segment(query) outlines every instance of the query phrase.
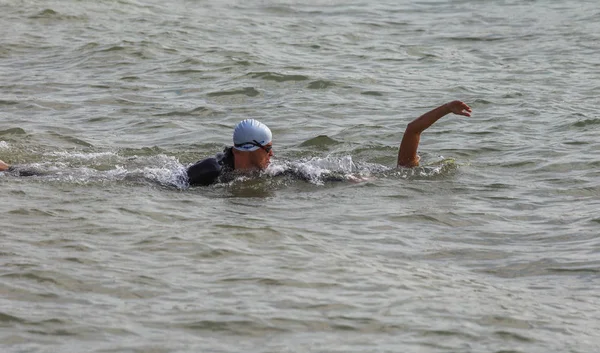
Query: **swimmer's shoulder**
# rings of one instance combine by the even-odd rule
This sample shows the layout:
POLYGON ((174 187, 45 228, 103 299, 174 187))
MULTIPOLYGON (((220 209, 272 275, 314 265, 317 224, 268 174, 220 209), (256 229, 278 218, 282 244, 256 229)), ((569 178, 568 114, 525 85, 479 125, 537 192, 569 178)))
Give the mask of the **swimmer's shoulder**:
POLYGON ((201 186, 206 186, 214 183, 218 181, 220 176, 225 173, 234 169, 233 155, 230 148, 226 148, 223 152, 219 153, 214 157, 205 158, 195 163, 187 169, 187 175, 190 186, 200 185, 201 186))
POLYGON ((216 158, 211 157, 199 161, 194 164, 187 169, 188 182, 192 186, 198 185, 201 186, 206 186, 216 182, 218 178, 221 174, 223 169, 216 158))

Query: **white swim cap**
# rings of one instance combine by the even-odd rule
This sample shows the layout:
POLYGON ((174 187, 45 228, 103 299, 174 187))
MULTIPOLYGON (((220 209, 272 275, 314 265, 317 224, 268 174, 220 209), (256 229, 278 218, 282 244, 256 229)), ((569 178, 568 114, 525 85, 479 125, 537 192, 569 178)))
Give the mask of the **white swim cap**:
POLYGON ((261 147, 255 144, 257 143, 264 146, 272 141, 272 134, 269 128, 259 121, 252 119, 246 119, 237 124, 234 130, 233 137, 234 148, 241 151, 254 151, 261 147))

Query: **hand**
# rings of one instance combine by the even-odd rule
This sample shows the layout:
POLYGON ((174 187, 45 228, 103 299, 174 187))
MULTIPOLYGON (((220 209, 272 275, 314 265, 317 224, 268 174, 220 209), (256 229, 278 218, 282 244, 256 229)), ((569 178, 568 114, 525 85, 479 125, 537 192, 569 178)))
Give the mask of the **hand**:
POLYGON ((469 117, 471 116, 472 109, 465 103, 457 100, 458 101, 454 101, 447 103, 446 102, 446 106, 452 113, 469 117))

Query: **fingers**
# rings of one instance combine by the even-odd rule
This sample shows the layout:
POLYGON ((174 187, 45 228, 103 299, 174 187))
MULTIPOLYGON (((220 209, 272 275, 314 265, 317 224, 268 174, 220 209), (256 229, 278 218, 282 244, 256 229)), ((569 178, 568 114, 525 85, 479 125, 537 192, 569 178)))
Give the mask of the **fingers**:
POLYGON ((461 101, 453 101, 454 105, 464 110, 471 111, 471 107, 465 103, 461 101))
POLYGON ((454 114, 470 117, 471 115, 472 110, 470 106, 469 106, 465 103, 461 101, 454 101, 452 102, 451 103, 451 109, 454 114))
POLYGON ((469 117, 472 115, 470 114, 472 111, 471 107, 464 103, 463 104, 463 108, 462 115, 469 117))

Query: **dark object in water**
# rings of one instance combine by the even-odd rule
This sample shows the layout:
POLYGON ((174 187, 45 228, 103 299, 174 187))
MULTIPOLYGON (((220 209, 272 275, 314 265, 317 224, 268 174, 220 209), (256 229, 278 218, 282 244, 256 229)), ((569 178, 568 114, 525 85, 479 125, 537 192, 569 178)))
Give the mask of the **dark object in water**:
POLYGON ((17 176, 27 177, 30 176, 40 176, 45 174, 41 171, 37 171, 32 169, 21 169, 17 167, 13 166, 11 166, 7 171, 17 176))

